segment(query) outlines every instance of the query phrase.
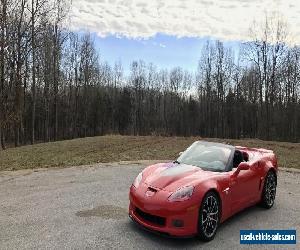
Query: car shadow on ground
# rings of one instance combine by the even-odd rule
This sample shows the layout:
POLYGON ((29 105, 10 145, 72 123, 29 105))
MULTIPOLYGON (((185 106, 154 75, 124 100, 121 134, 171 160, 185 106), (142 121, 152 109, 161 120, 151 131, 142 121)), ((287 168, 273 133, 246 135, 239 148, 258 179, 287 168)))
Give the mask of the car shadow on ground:
MULTIPOLYGON (((128 219, 126 227, 129 231, 133 232, 141 237, 146 239, 147 241, 151 241, 154 245, 157 244, 161 248, 165 247, 176 248, 185 248, 207 246, 211 244, 211 243, 202 242, 201 240, 196 237, 188 238, 174 238, 161 235, 145 230, 129 219, 128 219)), ((231 231, 234 226, 239 227, 236 225, 241 224, 241 220, 242 221, 247 220, 254 216, 254 214, 260 213, 266 210, 258 206, 253 206, 238 213, 232 217, 227 220, 219 226, 217 233, 213 242, 216 241, 221 240, 225 238, 225 232, 231 231)), ((239 240, 239 235, 234 236, 239 240)), ((241 225, 240 230, 241 229, 246 229, 241 225)), ((264 213, 260 214, 263 218, 264 213)))

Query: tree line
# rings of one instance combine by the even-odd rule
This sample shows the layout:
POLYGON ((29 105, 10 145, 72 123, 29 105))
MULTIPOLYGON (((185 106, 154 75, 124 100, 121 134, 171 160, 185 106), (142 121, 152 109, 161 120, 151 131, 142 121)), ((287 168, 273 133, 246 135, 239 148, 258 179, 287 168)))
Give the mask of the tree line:
POLYGON ((1 0, 0 33, 0 130, 1 146, 4 150, 7 143, 14 143, 15 146, 82 137, 109 134, 185 136, 196 135, 206 137, 235 138, 257 138, 271 140, 300 141, 300 47, 289 44, 286 24, 282 20, 266 18, 263 24, 253 26, 251 30, 253 38, 251 42, 243 43, 239 51, 224 45, 221 41, 208 41, 199 53, 199 62, 196 72, 185 70, 180 67, 169 69, 161 69, 151 63, 147 63, 141 60, 132 62, 129 73, 125 74, 121 62, 116 62, 113 66, 101 60, 91 34, 71 32, 65 28, 66 14, 70 6, 65 1, 57 0, 50 1, 42 0, 1 0))

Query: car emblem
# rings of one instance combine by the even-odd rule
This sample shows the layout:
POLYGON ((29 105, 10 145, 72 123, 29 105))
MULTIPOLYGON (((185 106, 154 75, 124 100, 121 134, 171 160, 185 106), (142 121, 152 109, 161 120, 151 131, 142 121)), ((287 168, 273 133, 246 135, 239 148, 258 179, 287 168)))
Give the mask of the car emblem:
POLYGON ((225 192, 226 196, 228 193, 230 188, 228 187, 222 191, 225 192))

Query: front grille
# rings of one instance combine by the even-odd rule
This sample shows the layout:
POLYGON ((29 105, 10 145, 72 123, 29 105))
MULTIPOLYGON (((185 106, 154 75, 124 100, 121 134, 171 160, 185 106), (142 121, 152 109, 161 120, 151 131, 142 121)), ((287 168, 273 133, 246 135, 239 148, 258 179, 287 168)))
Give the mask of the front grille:
POLYGON ((138 208, 136 208, 135 211, 138 216, 147 221, 160 226, 164 226, 166 222, 166 219, 163 217, 157 216, 147 213, 143 211, 138 208))

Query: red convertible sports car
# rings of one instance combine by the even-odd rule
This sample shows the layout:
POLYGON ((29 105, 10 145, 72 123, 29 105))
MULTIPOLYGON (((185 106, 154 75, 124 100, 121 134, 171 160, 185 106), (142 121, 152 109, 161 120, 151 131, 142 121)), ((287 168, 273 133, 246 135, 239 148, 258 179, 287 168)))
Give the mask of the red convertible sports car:
POLYGON ((130 189, 129 217, 143 227, 149 230, 176 237, 198 236, 205 241, 213 240, 219 224, 236 213, 252 205, 259 203, 266 208, 272 208, 275 199, 277 182, 277 160, 272 150, 249 148, 205 141, 196 141, 173 162, 155 164, 144 169, 135 179, 130 189))

